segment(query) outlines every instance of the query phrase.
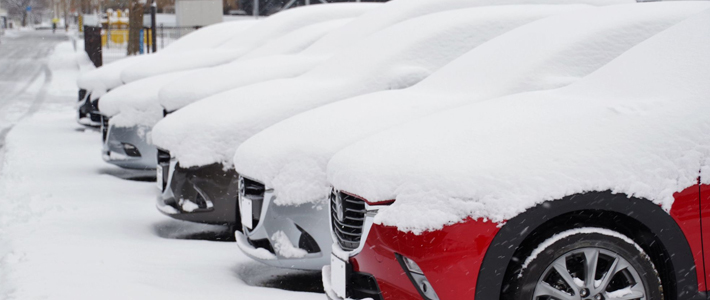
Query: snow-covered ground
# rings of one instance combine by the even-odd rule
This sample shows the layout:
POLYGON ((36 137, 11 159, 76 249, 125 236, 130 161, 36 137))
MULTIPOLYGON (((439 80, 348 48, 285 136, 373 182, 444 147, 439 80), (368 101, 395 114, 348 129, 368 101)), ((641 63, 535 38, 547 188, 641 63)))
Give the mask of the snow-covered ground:
POLYGON ((305 272, 273 268, 252 261, 241 253, 235 243, 227 241, 233 238, 226 228, 177 221, 160 214, 153 206, 157 192, 155 183, 103 162, 100 156, 100 133, 80 127, 74 120, 76 95, 75 82, 78 72, 75 53, 70 40, 58 44, 49 58, 45 99, 35 113, 20 120, 8 133, 2 150, 5 159, 0 167, 0 299, 303 299, 324 299, 324 294, 292 291, 321 291, 320 272, 305 272))

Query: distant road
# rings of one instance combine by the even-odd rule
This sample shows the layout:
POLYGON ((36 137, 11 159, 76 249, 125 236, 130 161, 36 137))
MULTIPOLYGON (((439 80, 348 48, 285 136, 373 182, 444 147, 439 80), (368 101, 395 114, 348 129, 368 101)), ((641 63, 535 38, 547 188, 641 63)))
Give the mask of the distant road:
POLYGON ((55 34, 48 30, 41 31, 11 31, 0 37, 0 150, 4 145, 5 137, 14 124, 23 117, 34 112, 44 99, 44 95, 46 91, 46 84, 51 81, 51 73, 47 67, 47 58, 57 44, 68 39, 64 33, 59 31, 55 34))

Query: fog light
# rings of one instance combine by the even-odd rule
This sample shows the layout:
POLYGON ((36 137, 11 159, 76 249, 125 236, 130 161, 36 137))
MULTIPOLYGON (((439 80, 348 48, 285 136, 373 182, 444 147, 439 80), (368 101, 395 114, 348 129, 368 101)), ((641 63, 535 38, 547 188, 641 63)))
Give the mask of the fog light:
POLYGON ((140 157, 141 155, 139 151, 134 145, 127 143, 122 143, 123 148, 126 155, 133 157, 140 157))
POLYGON ((425 299, 432 300, 438 300, 439 298, 421 269, 414 261, 408 258, 398 254, 396 256, 405 271, 415 287, 416 287, 421 296, 425 299))

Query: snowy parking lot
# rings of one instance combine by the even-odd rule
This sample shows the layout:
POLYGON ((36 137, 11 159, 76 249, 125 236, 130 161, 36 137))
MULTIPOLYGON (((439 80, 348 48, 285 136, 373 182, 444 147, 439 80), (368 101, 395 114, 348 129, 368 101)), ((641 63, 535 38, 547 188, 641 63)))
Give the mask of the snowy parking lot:
MULTIPOLYGON (((158 191, 150 174, 127 171, 105 163, 101 158, 100 132, 81 127, 74 118, 76 97, 75 81, 79 72, 76 62, 76 52, 70 40, 56 42, 56 46, 47 58, 35 58, 47 71, 37 77, 28 76, 28 99, 42 98, 37 109, 14 121, 0 150, 0 289, 0 299, 228 299, 324 299, 320 273, 279 269, 257 263, 243 255, 234 242, 232 233, 225 227, 181 222, 162 215, 154 207, 158 191)), ((12 104, 8 93, 3 92, 0 101, 18 109, 26 103, 12 104)), ((26 34, 39 34, 18 32, 13 39, 21 39, 26 34)), ((3 47, 10 43, 4 36, 3 47)), ((3 127, 8 127, 9 121, 3 121, 3 127)))

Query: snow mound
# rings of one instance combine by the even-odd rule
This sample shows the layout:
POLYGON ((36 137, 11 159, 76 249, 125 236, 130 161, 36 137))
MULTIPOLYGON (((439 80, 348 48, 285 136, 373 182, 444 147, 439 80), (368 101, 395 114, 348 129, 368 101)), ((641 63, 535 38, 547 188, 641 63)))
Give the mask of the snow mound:
MULTIPOLYGON (((106 95, 99 105, 103 113, 109 116, 119 115, 112 120, 112 124, 121 127, 129 127, 140 125, 151 127, 163 117, 163 107, 159 102, 161 92, 168 83, 177 81, 178 86, 171 84, 168 88, 168 93, 176 94, 172 102, 165 106, 171 110, 176 109, 185 105, 195 98, 187 98, 183 95, 194 95, 196 90, 204 91, 205 87, 210 88, 212 93, 218 92, 219 83, 229 81, 230 85, 239 84, 246 84, 275 78, 295 76, 301 74, 312 67, 317 61, 303 59, 295 61, 286 56, 281 56, 277 58, 265 57, 261 59, 239 60, 235 63, 228 64, 224 67, 237 67, 228 71, 248 72, 248 80, 237 81, 222 72, 214 73, 214 69, 201 69, 163 74, 132 82, 120 87, 106 95), (269 63, 278 64, 279 70, 268 69, 262 71, 263 66, 269 63), (199 80, 203 82, 202 89, 196 89, 194 84, 199 84, 199 80), (220 76, 221 81, 215 80, 215 75, 220 76), (173 103, 178 103, 182 105, 174 108, 173 103), (179 93, 184 94, 177 94, 170 89, 174 89, 179 93)), ((294 31, 294 33, 311 37, 310 32, 316 32, 318 36, 322 36, 325 30, 331 30, 335 27, 342 26, 344 20, 334 20, 334 21, 319 23, 294 31)), ((304 41, 312 44, 313 40, 298 40, 289 34, 280 39, 276 39, 273 43, 284 49, 294 49, 303 48, 304 41)), ((254 53, 268 52, 270 48, 253 50, 254 53)), ((175 58, 164 54, 161 58, 175 58)), ((187 53, 179 54, 184 58, 187 53)))
POLYGON ((709 7, 708 3, 655 3, 646 5, 619 5, 550 17, 522 26, 496 38, 470 51, 411 88, 398 91, 386 91, 351 98, 308 111, 278 123, 251 137, 238 148, 234 157, 235 168, 241 174, 257 180, 274 189, 279 202, 296 205, 325 198, 331 190, 326 178, 326 164, 335 153, 348 145, 387 128, 450 108, 506 95, 527 91, 558 88, 580 79, 647 38, 679 22, 703 8, 709 7))
POLYGON ((250 52, 241 59, 215 67, 196 70, 190 75, 165 86, 161 91, 159 100, 162 106, 169 111, 177 110, 190 103, 227 90, 255 83, 274 79, 295 77, 304 73, 329 57, 327 56, 306 56, 295 54, 287 54, 279 55, 278 52, 297 52, 308 46, 327 33, 341 27, 353 19, 337 19, 307 26, 296 30, 250 52))
MULTIPOLYGON (((228 64, 202 70, 190 78, 179 80, 165 87, 160 93, 160 102, 169 111, 177 110, 192 102, 232 89, 271 79, 295 77, 304 73, 329 58, 335 53, 343 50, 374 33, 406 19, 447 10, 495 4, 495 1, 488 0, 482 1, 448 0, 444 1, 392 1, 368 12, 337 29, 331 31, 302 52, 295 55, 273 55, 282 48, 281 44, 296 39, 301 39, 302 31, 308 31, 308 36, 317 35, 319 29, 311 27, 322 28, 320 23, 301 28, 244 55, 241 59, 228 64), (255 60, 250 58, 265 56, 271 54, 270 58, 255 60)), ((325 22, 333 25, 344 20, 325 22)), ((530 2, 541 2, 533 0, 530 2)))
POLYGON ((586 8, 579 5, 535 5, 531 6, 495 6, 474 8, 437 13, 402 22, 368 38, 358 45, 338 54, 323 64, 299 77, 265 82, 221 93, 192 104, 170 115, 154 127, 153 142, 159 147, 170 150, 184 167, 221 163, 230 166, 236 148, 249 137, 281 120, 316 107, 357 95, 390 89, 404 88, 416 83, 437 69, 471 49, 508 30, 555 13, 586 8))
MULTIPOLYGON (((267 43, 286 34, 303 27, 331 20, 353 18, 381 5, 374 3, 334 3, 336 4, 307 6, 286 10, 271 16, 261 21, 256 25, 242 31, 231 39, 216 48, 191 50, 174 55, 167 54, 158 58, 147 61, 140 65, 135 65, 124 69, 120 76, 125 83, 165 73, 214 66, 230 62, 267 43)), ((278 54, 287 54, 296 50, 287 48, 278 54)))
POLYGON ((241 53, 237 53, 229 49, 218 49, 199 49, 170 54, 153 55, 151 59, 145 60, 141 63, 130 66, 121 72, 121 80, 125 83, 133 82, 142 79, 167 73, 190 70, 192 69, 210 67, 226 63, 239 57, 241 53))
POLYGON ((244 60, 239 60, 216 67, 194 70, 189 76, 177 79, 163 86, 159 93, 159 102, 167 111, 173 111, 199 100, 221 92, 240 87, 269 80, 294 77, 303 74, 325 60, 327 57, 292 55, 280 55, 244 60))
POLYGON ((278 55, 286 53, 297 53, 302 51, 327 34, 353 21, 355 18, 346 18, 342 19, 337 19, 309 25, 293 31, 258 48, 242 56, 242 60, 278 55))
POLYGON ((379 8, 364 14, 355 21, 345 26, 340 30, 328 35, 303 52, 307 54, 313 54, 332 53, 350 45, 354 45, 362 39, 390 26, 406 20, 429 14, 451 10, 482 6, 501 5, 540 4, 568 4, 611 5, 629 3, 635 3, 635 0, 517 0, 439 0, 435 1, 427 0, 409 0, 405 1, 390 1, 384 4, 379 8))
POLYGON ((273 243, 274 251, 283 257, 288 258, 303 258, 308 254, 306 250, 295 247, 288 238, 288 236, 282 231, 276 231, 271 238, 273 243))
POLYGON ((111 121, 112 125, 120 127, 131 127, 137 125, 141 125, 151 127, 163 117, 163 109, 156 100, 161 86, 187 75, 190 72, 175 72, 148 78, 130 83, 119 87, 104 95, 99 103, 99 108, 102 113, 107 116, 112 117, 111 121))
POLYGON ((250 28, 252 28, 260 22, 260 20, 248 19, 246 20, 230 21, 215 24, 203 27, 186 35, 171 43, 164 49, 158 53, 172 53, 216 47, 235 37, 235 33, 250 28))
POLYGON ((90 92, 92 100, 98 99, 102 96, 109 90, 123 84, 123 82, 120 78, 121 71, 134 64, 139 64, 145 61, 154 55, 143 55, 124 58, 102 66, 94 70, 83 73, 77 80, 77 86, 90 92))
POLYGON ((99 98, 109 90, 119 86, 124 83, 121 79, 121 72, 134 65, 140 66, 154 57, 165 54, 175 55, 181 52, 188 52, 216 46, 215 44, 204 42, 204 40, 211 40, 220 43, 224 42, 224 39, 215 40, 215 35, 230 33, 232 38, 256 23, 249 21, 241 21, 239 22, 229 22, 206 27, 189 34, 183 37, 188 40, 179 39, 159 52, 153 54, 136 56, 125 58, 103 66, 93 71, 87 72, 81 75, 76 82, 79 88, 85 89, 92 94, 92 100, 99 98))
POLYGON ((503 222, 542 202, 589 191, 608 190, 650 200, 668 210, 674 201, 673 194, 696 183, 699 169, 706 173, 710 154, 710 118, 710 102, 706 101, 710 93, 710 56, 710 10, 706 10, 643 42, 579 82, 557 90, 525 93, 469 105, 430 116, 417 122, 380 133, 346 148, 335 155, 328 165, 328 179, 336 188, 360 195, 371 201, 398 200, 392 205, 380 210, 374 222, 414 233, 439 229, 467 218, 488 218, 495 222, 503 222))
MULTIPOLYGON (((399 22, 423 15, 449 10, 480 6, 495 5, 501 1, 494 0, 483 0, 469 1, 459 0, 427 1, 415 0, 413 1, 390 1, 377 8, 367 12, 361 16, 339 28, 331 31, 297 56, 293 56, 289 59, 284 56, 275 57, 273 63, 266 59, 259 62, 245 62, 250 66, 244 65, 237 61, 233 66, 223 65, 204 70, 197 74, 193 78, 175 82, 161 91, 161 103, 167 110, 172 111, 203 98, 208 97, 227 90, 270 79, 293 77, 304 73, 342 49, 346 49, 372 34, 399 22), (252 71, 251 66, 258 66, 260 71, 252 71)), ((283 47, 276 46, 282 42, 276 40, 244 55, 240 60, 271 54, 283 47)), ((590 1, 580 0, 575 2, 603 5, 634 2, 628 0, 606 1, 590 1)), ((526 1, 507 1, 502 4, 517 3, 570 3, 570 1, 534 0, 526 1)), ((290 40, 289 36, 297 37, 301 35, 300 31, 306 28, 321 25, 315 24, 293 32, 282 38, 282 40, 290 40)), ((344 22, 335 20, 330 22, 344 22)), ((317 34, 311 31, 310 35, 317 34)))

